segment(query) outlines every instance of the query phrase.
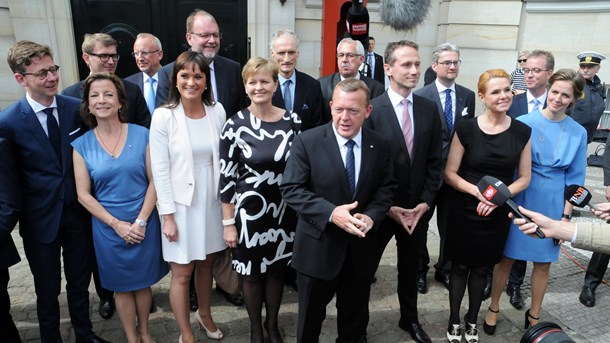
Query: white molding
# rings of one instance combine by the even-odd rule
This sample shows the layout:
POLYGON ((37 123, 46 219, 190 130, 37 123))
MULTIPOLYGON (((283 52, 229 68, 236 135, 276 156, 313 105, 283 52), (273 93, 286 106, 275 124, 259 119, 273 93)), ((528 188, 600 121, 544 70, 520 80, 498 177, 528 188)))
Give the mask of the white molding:
POLYGON ((591 13, 610 12, 610 1, 604 0, 574 1, 540 0, 528 0, 526 3, 525 11, 529 13, 591 13))

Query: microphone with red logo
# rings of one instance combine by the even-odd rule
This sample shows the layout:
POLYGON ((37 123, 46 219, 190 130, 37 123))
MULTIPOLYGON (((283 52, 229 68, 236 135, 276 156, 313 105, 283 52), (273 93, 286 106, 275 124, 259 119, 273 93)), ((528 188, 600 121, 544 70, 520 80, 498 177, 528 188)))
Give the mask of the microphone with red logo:
MULTIPOLYGON (((518 210, 518 206, 511 198, 512 194, 506 185, 500 180, 491 176, 485 176, 478 182, 477 186, 482 196, 490 202, 498 206, 507 205, 515 216, 524 219, 529 223, 533 222, 518 210)), ((540 238, 546 238, 545 234, 536 226, 536 235, 540 238)))
POLYGON ((367 9, 364 5, 362 0, 352 0, 352 6, 348 10, 346 16, 346 21, 347 31, 352 39, 358 40, 364 45, 365 53, 368 48, 369 22, 369 14, 367 9))
POLYGON ((582 208, 588 206, 592 210, 597 210, 596 205, 590 201, 592 197, 590 191, 583 186, 577 185, 570 185, 565 188, 564 196, 565 200, 571 204, 576 207, 582 208))

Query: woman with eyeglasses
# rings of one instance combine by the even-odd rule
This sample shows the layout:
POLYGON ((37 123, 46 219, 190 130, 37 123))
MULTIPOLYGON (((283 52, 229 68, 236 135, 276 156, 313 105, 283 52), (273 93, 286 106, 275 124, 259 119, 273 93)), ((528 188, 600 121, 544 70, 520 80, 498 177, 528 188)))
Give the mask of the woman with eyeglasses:
MULTIPOLYGON (((515 196, 514 201, 518 204, 533 211, 539 212, 555 220, 570 221, 573 206, 564 199, 564 187, 573 184, 583 185, 585 180, 587 137, 586 130, 565 113, 580 98, 586 81, 575 71, 570 69, 562 69, 550 76, 547 97, 547 107, 521 116, 516 119, 531 127, 532 155, 532 176, 530 185, 525 191, 515 196)), ((531 307, 525 313, 525 329, 539 322, 542 303, 547 288, 551 263, 558 260, 560 246, 551 239, 533 238, 522 234, 517 225, 512 224, 504 251, 502 260, 495 266, 491 301, 484 325, 485 332, 492 335, 495 331, 499 309, 499 301, 508 278, 514 260, 532 261, 534 266, 531 277, 531 307)))
POLYGON ((525 80, 525 76, 523 70, 526 61, 529 55, 528 51, 523 50, 518 52, 517 66, 515 70, 510 74, 511 82, 511 89, 514 95, 523 93, 527 91, 527 86, 525 80))

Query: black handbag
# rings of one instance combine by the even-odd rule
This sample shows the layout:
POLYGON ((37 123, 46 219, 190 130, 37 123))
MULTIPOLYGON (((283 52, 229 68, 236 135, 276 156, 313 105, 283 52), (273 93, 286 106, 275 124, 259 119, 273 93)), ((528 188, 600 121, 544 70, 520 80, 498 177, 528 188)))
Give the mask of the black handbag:
POLYGON ((587 157, 587 164, 588 166, 597 167, 603 167, 603 162, 605 151, 605 147, 602 143, 602 145, 600 145, 596 148, 595 152, 587 157))

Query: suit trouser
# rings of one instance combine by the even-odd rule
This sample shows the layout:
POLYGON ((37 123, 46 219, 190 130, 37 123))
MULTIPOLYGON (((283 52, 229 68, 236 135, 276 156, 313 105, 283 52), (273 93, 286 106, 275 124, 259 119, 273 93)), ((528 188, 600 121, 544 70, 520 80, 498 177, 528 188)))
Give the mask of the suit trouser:
POLYGON ((595 289, 599 285, 605 274, 610 260, 610 255, 595 252, 597 253, 592 254, 585 276, 585 280, 584 285, 591 288, 595 289))
POLYGON ((21 341, 18 330, 17 329, 10 313, 11 304, 7 288, 10 277, 8 268, 0 270, 0 342, 5 343, 20 343, 21 341))
MULTIPOLYGON (((443 183, 443 184, 437 193, 434 204, 432 206, 422 219, 429 223, 436 208, 437 225, 440 238, 439 251, 439 257, 437 262, 434 266, 436 272, 445 274, 451 272, 451 265, 450 261, 446 260, 444 252, 446 234, 448 225, 448 216, 451 209, 451 204, 449 200, 449 191, 451 187, 443 183)), ((423 239, 420 258, 418 272, 423 274, 427 273, 430 260, 427 244, 427 232, 423 239)), ((426 225, 426 232, 428 229, 426 225)))
POLYGON ((511 269, 507 286, 509 288, 519 288, 523 284, 526 272, 527 266, 527 261, 519 260, 515 260, 511 269))
POLYGON ((364 342, 369 319, 368 305, 370 294, 370 286, 373 273, 359 275, 355 272, 349 249, 340 272, 334 279, 328 281, 316 278, 297 272, 298 302, 299 304, 297 342, 302 343, 318 342, 322 324, 326 316, 326 307, 336 293, 337 323, 338 336, 337 342, 350 342, 357 343, 364 342))
POLYGON ((37 312, 41 342, 46 343, 53 343, 62 342, 59 328, 60 324, 60 312, 58 299, 61 289, 61 258, 63 254, 63 260, 68 306, 72 325, 77 340, 90 340, 93 335, 89 312, 89 297, 88 288, 91 277, 91 233, 91 219, 79 205, 64 205, 58 235, 53 242, 47 243, 40 243, 28 238, 23 240, 24 248, 34 280, 35 291, 37 298, 37 312))
POLYGON ((398 284, 397 289, 401 316, 400 320, 409 323, 418 321, 417 302, 418 297, 417 286, 417 277, 422 244, 427 233, 428 222, 433 212, 427 211, 421 219, 411 235, 408 234, 404 228, 387 217, 381 225, 378 235, 378 245, 377 249, 378 255, 376 258, 380 261, 386 246, 393 236, 395 237, 397 249, 398 284))

